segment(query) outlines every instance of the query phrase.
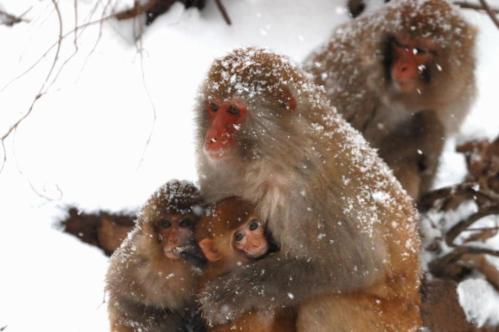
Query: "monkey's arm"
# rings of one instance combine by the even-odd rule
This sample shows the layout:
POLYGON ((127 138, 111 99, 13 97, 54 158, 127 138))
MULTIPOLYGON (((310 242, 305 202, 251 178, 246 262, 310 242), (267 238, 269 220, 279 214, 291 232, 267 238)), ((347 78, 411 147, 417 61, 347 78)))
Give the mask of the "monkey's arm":
POLYGON ((209 283, 205 289, 200 295, 200 302, 204 318, 211 324, 218 325, 236 319, 242 314, 253 309, 262 310, 291 305, 324 293, 351 291, 373 283, 379 276, 378 270, 362 265, 355 271, 350 268, 351 264, 338 264, 334 266, 324 261, 319 262, 305 258, 286 258, 278 253, 267 257, 232 273, 220 277, 209 283))
POLYGON ((424 193, 428 191, 434 179, 445 140, 445 132, 444 127, 434 111, 424 111, 418 113, 405 124, 400 127, 394 132, 386 137, 380 146, 379 153, 382 158, 393 170, 395 175, 412 198, 417 199, 424 193))

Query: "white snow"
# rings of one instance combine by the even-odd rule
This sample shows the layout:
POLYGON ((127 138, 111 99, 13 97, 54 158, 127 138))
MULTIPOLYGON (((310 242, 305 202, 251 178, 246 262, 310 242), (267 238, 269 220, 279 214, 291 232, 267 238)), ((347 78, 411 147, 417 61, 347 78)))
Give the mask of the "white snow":
POLYGON ((479 326, 487 325, 491 325, 493 326, 499 324, 498 313, 499 294, 495 291, 493 287, 483 279, 469 279, 460 283, 457 290, 460 302, 462 305, 468 320, 473 322, 479 326))
MULTIPOLYGON (((233 22, 232 27, 226 26, 212 0, 202 12, 176 5, 170 13, 159 17, 143 36, 143 63, 131 36, 132 24, 113 22, 103 24, 102 37, 93 52, 100 30, 99 24, 87 27, 78 39, 76 54, 72 33, 65 39, 56 73, 63 62, 74 54, 43 98, 38 101, 32 114, 5 143, 7 160, 0 177, 0 328, 7 326, 6 331, 107 331, 107 322, 103 290, 107 259, 97 250, 53 229, 53 223, 61 217, 64 205, 73 204, 88 210, 103 208, 114 210, 135 208, 142 204, 157 187, 171 178, 195 180, 193 108, 199 87, 212 60, 235 47, 248 46, 268 47, 299 62, 314 48, 325 40, 334 26, 348 19, 342 0, 289 1, 285 0, 240 0, 224 2, 233 22)), ((11 28, 0 26, 2 46, 0 66, 0 135, 6 132, 15 120, 27 111, 49 70, 55 49, 27 74, 5 86, 37 60, 56 41, 59 27, 51 1, 19 0, 3 0, 2 5, 7 12, 18 14, 31 8, 26 17, 31 23, 20 23, 11 28)), ((470 137, 493 137, 499 133, 499 96, 497 89, 499 70, 499 32, 484 15, 468 12, 467 17, 482 27, 477 54, 479 60, 478 75, 480 96, 457 141, 463 141, 470 137)), ((463 159, 455 153, 453 141, 448 144, 436 187, 459 181, 464 173, 463 159)), ((70 32, 74 26, 73 1, 60 0, 64 32, 70 32)), ((78 4, 79 24, 87 22, 89 14, 97 0, 80 0, 78 4)), ((459 291, 474 297, 474 288, 462 283, 459 291)), ((490 299, 483 306, 499 305, 499 300, 488 292, 490 299)), ((110 1, 121 9, 134 1, 110 1)), ((107 0, 103 1, 91 20, 96 20, 107 0)))

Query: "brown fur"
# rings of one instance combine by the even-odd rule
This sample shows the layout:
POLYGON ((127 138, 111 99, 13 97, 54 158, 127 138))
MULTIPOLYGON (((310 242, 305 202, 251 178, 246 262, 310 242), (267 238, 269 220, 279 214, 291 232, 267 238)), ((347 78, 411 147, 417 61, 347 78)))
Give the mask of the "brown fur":
MULTIPOLYGON (((212 64, 197 111, 199 116, 198 151, 201 190, 209 202, 236 195, 257 205, 257 212, 268 221, 267 227, 280 247, 280 251, 209 282, 200 297, 203 314, 209 323, 221 324, 239 317, 246 312, 301 305, 320 297, 336 294, 344 305, 334 306, 329 314, 336 316, 349 315, 349 320, 358 321, 358 300, 349 301, 355 293, 364 301, 375 296, 385 303, 396 303, 405 309, 406 316, 390 323, 403 329, 409 325, 412 330, 419 326, 419 240, 416 224, 418 217, 410 199, 388 169, 357 131, 353 130, 330 105, 324 91, 307 79, 305 74, 283 57, 264 50, 250 48, 237 50, 212 64), (205 100, 211 98, 236 99, 248 106, 247 119, 235 133, 234 144, 219 161, 210 159, 202 148, 205 135, 210 125, 205 100)), ((301 331, 315 331, 318 326, 327 330, 331 323, 327 317, 317 317, 313 326, 301 326, 301 331)), ((365 315, 376 315, 379 311, 367 305, 365 315)))
POLYGON ((394 169, 395 174, 412 197, 417 198, 429 189, 435 174, 445 138, 456 132, 469 110, 475 94, 475 67, 474 50, 476 30, 460 16, 458 11, 445 0, 401 0, 392 2, 374 14, 361 17, 338 27, 328 42, 313 53, 305 62, 305 70, 311 73, 315 82, 325 87, 328 97, 339 112, 376 148, 380 149, 380 156, 394 169), (403 93, 395 89, 389 74, 390 66, 390 37, 403 36, 415 41, 427 38, 436 46, 432 61, 427 66, 432 81, 425 83, 422 79, 412 93, 403 93), (418 171, 418 163, 421 153, 426 160, 427 167, 422 171, 418 171), (434 111, 436 116, 419 116, 419 112, 434 111), (410 132, 419 124, 427 128, 421 132, 410 132), (400 134, 403 129, 409 129, 409 134, 400 134))
POLYGON ((172 260, 165 257, 156 232, 156 223, 173 211, 184 213, 195 214, 194 207, 202 202, 198 190, 192 185, 184 182, 172 181, 164 186, 149 199, 139 216, 138 224, 123 244, 112 256, 107 275, 107 284, 106 289, 109 295, 108 309, 112 332, 130 331, 142 331, 146 332, 165 331, 183 331, 186 319, 188 319, 193 305, 197 282, 197 273, 193 266, 182 259, 172 260))
MULTIPOLYGON (((255 206, 247 202, 235 197, 231 197, 216 203, 202 219, 196 228, 196 238, 198 242, 204 239, 211 239, 215 240, 217 250, 221 255, 221 260, 214 262, 209 262, 200 280, 201 291, 208 282, 215 279, 219 276, 244 267, 243 265, 250 263, 250 259, 236 252, 232 245, 233 234, 236 229, 249 221, 255 214, 255 206)), ((295 325, 296 318, 293 310, 289 309, 283 310, 269 310, 246 313, 236 320, 227 324, 209 327, 208 332, 292 332, 296 330, 295 325)))

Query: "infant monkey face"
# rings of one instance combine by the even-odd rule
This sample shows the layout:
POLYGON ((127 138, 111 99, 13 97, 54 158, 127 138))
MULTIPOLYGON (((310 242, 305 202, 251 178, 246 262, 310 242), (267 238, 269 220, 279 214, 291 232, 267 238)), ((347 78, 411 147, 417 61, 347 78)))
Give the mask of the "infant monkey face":
POLYGON ((178 214, 170 213, 159 219, 155 226, 156 231, 165 257, 175 260, 181 258, 181 254, 191 246, 194 244, 194 229, 197 219, 194 215, 188 214, 178 214))

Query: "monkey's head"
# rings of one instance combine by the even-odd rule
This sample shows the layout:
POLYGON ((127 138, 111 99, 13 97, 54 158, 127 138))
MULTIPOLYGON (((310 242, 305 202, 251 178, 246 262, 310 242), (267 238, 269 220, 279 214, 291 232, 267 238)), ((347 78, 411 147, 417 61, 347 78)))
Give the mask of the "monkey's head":
POLYGON ((194 228, 202 216, 202 208, 203 200, 199 191, 194 185, 186 181, 179 181, 175 180, 167 183, 151 196, 139 216, 139 221, 138 225, 143 235, 144 247, 153 251, 152 254, 159 255, 163 255, 166 259, 176 260, 180 258, 185 258, 184 255, 194 254, 195 249, 194 228))
POLYGON ((393 11, 389 11, 387 21, 394 26, 381 39, 383 55, 382 59, 384 71, 388 100, 403 102, 405 106, 417 111, 425 109, 439 109, 457 99, 474 86, 474 44, 476 29, 464 20, 460 15, 458 11, 445 1, 439 0, 418 1, 414 0, 406 0, 393 3, 393 11))
POLYGON ((208 209, 206 214, 196 228, 196 239, 204 255, 209 262, 215 262, 223 266, 227 269, 231 269, 237 264, 245 263, 250 260, 259 258, 263 256, 268 252, 270 247, 266 235, 264 224, 255 211, 255 206, 246 201, 240 199, 236 197, 230 197, 218 202, 212 207, 208 209))
POLYGON ((202 153, 212 161, 235 158, 248 161, 257 160, 263 155, 269 155, 268 150, 286 150, 293 141, 288 139, 297 129, 295 125, 296 121, 298 104, 300 100, 295 97, 303 83, 303 77, 287 59, 262 49, 247 48, 236 50, 224 57, 215 61, 210 70, 206 81, 203 87, 197 112, 199 122, 198 145, 202 153))

